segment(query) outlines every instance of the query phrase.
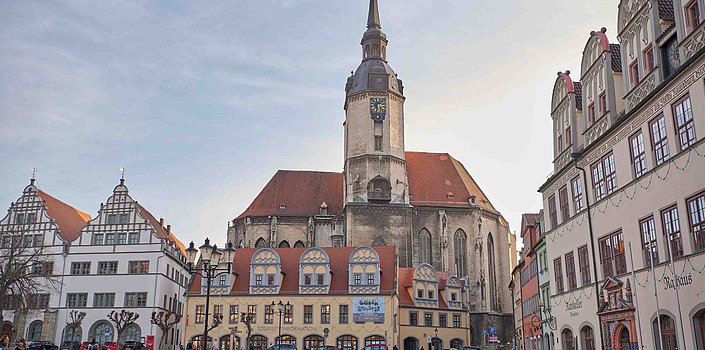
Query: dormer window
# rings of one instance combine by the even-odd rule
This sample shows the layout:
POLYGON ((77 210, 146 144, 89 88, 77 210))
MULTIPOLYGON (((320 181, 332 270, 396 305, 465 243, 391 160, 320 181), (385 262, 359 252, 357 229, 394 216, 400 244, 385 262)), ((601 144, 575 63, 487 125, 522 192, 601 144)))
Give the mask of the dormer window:
POLYGON ((356 285, 360 285, 361 283, 362 275, 358 273, 356 274, 354 274, 354 284, 356 285))
POLYGON ((685 6, 685 15, 688 28, 693 29, 697 27, 700 23, 699 18, 700 14, 699 11, 698 0, 693 0, 685 6))
POLYGON ((319 285, 323 285, 324 283, 324 275, 322 274, 318 274, 316 275, 317 277, 317 284, 319 285))
POLYGON ((263 277, 261 274, 257 274, 256 276, 255 274, 255 285, 259 286, 262 285, 263 277))
POLYGON ((453 292, 452 294, 451 292, 451 301, 457 301, 457 293, 453 292))
POLYGON ((310 274, 306 274, 304 277, 304 284, 307 285, 311 285, 311 276, 310 274))
POLYGON ((434 292, 433 290, 429 290, 427 293, 428 295, 428 299, 434 299, 434 292))
POLYGON ((375 278, 374 274, 367 274, 367 283, 368 285, 372 285, 375 284, 375 278))
POLYGON ((299 274, 299 291, 303 294, 323 294, 329 292, 330 276, 330 260, 326 252, 319 248, 313 247, 304 251, 300 257, 299 274))
POLYGON ((418 289, 417 292, 417 298, 424 298, 424 293, 423 289, 418 289))
POLYGON ((436 271, 430 264, 421 264, 414 272, 413 276, 415 295, 418 297, 414 299, 415 306, 428 307, 438 307, 438 303, 436 291, 438 290, 438 279, 436 271))
POLYGON ((263 248, 254 253, 251 259, 250 268, 250 294, 275 294, 279 292, 281 281, 281 263, 279 255, 273 249, 267 248, 263 248))
POLYGON ((375 294, 380 292, 380 260, 376 250, 370 247, 359 247, 352 251, 349 257, 348 277, 349 283, 349 293, 375 294), (362 282, 363 274, 367 277, 365 285, 362 282))
POLYGON ((267 284, 270 285, 270 286, 275 284, 275 278, 274 274, 268 274, 267 284))

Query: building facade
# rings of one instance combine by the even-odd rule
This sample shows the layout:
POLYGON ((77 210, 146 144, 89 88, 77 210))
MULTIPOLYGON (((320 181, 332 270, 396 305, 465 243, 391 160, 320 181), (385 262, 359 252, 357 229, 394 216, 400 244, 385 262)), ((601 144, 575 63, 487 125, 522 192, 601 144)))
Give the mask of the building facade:
MULTIPOLYGON (((184 247, 172 233, 170 225, 164 225, 163 219, 158 220, 140 204, 130 196, 123 179, 115 188, 112 194, 100 208, 96 217, 92 218, 40 190, 33 181, 25 189, 21 198, 11 205, 9 212, 0 224, 4 236, 21 225, 25 226, 24 237, 37 237, 37 242, 41 241, 53 279, 57 282, 57 287, 47 290, 36 310, 25 312, 14 312, 14 318, 8 318, 12 312, 6 312, 5 318, 14 330, 14 335, 32 340, 49 340, 57 344, 86 341, 94 338, 101 344, 117 340, 115 329, 107 315, 114 310, 130 310, 140 315, 136 323, 125 330, 124 340, 144 342, 147 335, 155 336, 155 346, 159 346, 162 338, 161 330, 150 323, 151 312, 167 310, 177 314, 182 312, 185 289, 190 280, 183 252, 184 247), (75 311, 86 313, 79 325, 74 324, 70 314, 75 311)), ((165 339, 168 346, 177 347, 181 325, 177 323, 165 339)))
POLYGON ((606 29, 591 32, 583 53, 580 82, 573 81, 570 72, 560 73, 554 86, 551 105, 554 130, 554 172, 540 188, 544 203, 545 241, 551 279, 550 310, 556 318, 556 348, 566 349, 703 348, 705 337, 705 305, 702 301, 703 270, 705 266, 705 223, 705 148, 703 138, 705 131, 705 40, 705 27, 702 20, 703 1, 663 1, 621 0, 617 12, 619 45, 609 43, 606 29))
POLYGON ((521 222, 521 235, 524 245, 523 265, 520 270, 520 282, 522 305, 522 320, 524 349, 529 350, 538 350, 540 347, 542 336, 541 318, 539 306, 539 302, 538 259, 535 250, 537 239, 536 231, 538 214, 531 214, 527 213, 522 215, 521 222))
POLYGON ((509 250, 511 235, 506 221, 460 162, 447 153, 409 152, 404 147, 404 85, 390 66, 386 51, 388 40, 381 28, 377 0, 370 0, 367 27, 361 42, 362 50, 360 65, 347 80, 345 86, 344 157, 343 172, 278 171, 265 186, 249 207, 229 224, 228 239, 241 247, 396 246, 400 267, 413 268, 428 263, 438 271, 469 278, 471 325, 478 343, 482 334, 476 330, 488 329, 499 318, 500 339, 511 339, 511 294, 506 288, 513 262, 509 250))

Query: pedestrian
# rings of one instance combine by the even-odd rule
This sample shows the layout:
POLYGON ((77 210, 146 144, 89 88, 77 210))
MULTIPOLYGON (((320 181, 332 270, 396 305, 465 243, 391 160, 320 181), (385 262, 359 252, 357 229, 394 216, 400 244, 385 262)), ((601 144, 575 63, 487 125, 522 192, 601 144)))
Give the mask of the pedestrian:
POLYGON ((394 344, 393 349, 394 350, 399 350, 396 344, 395 346, 394 344))
POLYGON ((26 341, 22 338, 23 339, 19 339, 18 343, 14 350, 26 350, 28 349, 26 341))
POLYGON ((5 335, 1 337, 0 338, 0 350, 9 350, 9 336, 5 335))
POLYGON ((186 350, 192 350, 192 346, 193 346, 191 341, 190 341, 187 343, 186 350))

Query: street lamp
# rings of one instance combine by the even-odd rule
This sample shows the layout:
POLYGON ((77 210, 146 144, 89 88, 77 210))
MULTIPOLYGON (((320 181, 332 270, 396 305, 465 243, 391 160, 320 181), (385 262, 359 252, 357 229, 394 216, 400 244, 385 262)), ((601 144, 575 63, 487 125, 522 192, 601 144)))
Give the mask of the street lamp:
POLYGON ((434 346, 434 350, 438 350, 440 349, 436 349, 438 341, 439 341, 438 336, 438 328, 436 328, 434 329, 435 337, 434 341, 432 341, 432 345, 434 346))
POLYGON ((271 306, 273 310, 275 306, 275 304, 277 308, 277 313, 279 317, 279 321, 278 336, 276 343, 278 345, 282 344, 281 343, 281 334, 282 322, 282 318, 286 311, 290 306, 291 305, 288 301, 285 305, 281 300, 276 304, 273 300, 271 304, 271 306))
MULTIPOLYGON (((204 324, 204 328, 202 340, 203 342, 203 349, 206 349, 209 329, 208 327, 209 317, 209 309, 210 289, 213 279, 221 275, 232 273, 232 261, 235 250, 231 242, 227 243, 227 247, 221 252, 216 245, 211 246, 209 238, 206 238, 204 244, 200 246, 198 250, 194 247, 194 241, 190 242, 189 247, 186 251, 189 272, 200 276, 206 280, 206 296, 204 324), (196 262, 196 256, 200 251, 200 267, 196 262)), ((222 320, 222 315, 214 315, 214 329, 222 320)))

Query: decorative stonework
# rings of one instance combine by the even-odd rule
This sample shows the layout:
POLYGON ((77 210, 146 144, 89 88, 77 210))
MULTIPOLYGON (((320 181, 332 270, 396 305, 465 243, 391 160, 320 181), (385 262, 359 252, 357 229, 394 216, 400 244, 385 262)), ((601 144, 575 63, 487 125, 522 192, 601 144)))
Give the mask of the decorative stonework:
POLYGON ((700 26, 693 31, 689 36, 684 39, 679 47, 679 49, 681 56, 681 64, 688 60, 698 51, 705 47, 705 21, 700 26))
POLYGON ((609 114, 604 116, 589 127, 585 134, 586 134, 586 146, 589 145, 606 132, 610 126, 609 118, 609 114))
POLYGON ((558 171, 571 161, 571 156, 573 148, 573 144, 571 146, 567 148, 558 156, 554 162, 554 171, 558 171))
POLYGON ((655 89, 656 85, 656 75, 657 69, 654 69, 634 88, 625 96, 627 111, 632 109, 655 89))
POLYGON ((618 31, 620 32, 629 24, 639 11, 647 2, 647 0, 622 0, 619 5, 618 22, 618 31))

